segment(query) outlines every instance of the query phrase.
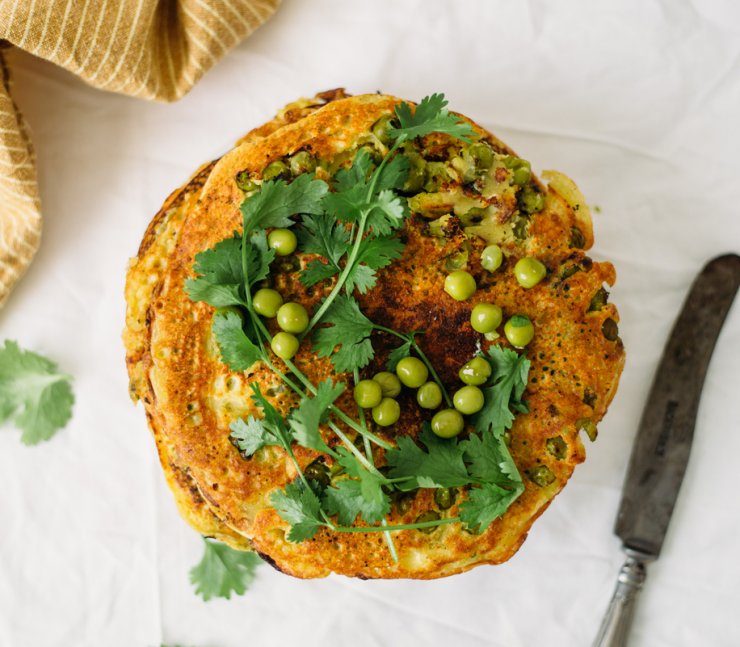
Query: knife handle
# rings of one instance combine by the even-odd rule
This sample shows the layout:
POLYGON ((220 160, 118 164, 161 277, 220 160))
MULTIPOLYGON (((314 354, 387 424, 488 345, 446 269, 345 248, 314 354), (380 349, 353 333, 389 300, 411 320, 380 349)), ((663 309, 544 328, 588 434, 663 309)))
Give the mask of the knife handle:
POLYGON ((646 556, 636 551, 627 550, 628 556, 619 573, 615 590, 596 638, 592 647, 626 647, 630 628, 632 623, 637 596, 644 582, 646 575, 646 556))

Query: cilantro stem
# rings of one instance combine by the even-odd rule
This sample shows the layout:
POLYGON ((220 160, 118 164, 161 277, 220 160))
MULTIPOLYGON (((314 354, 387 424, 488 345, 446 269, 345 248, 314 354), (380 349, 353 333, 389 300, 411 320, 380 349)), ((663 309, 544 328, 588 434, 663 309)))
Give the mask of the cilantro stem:
MULTIPOLYGON (((398 554, 393 539, 387 530, 383 535, 394 563, 398 563, 398 554)), ((372 451, 369 440, 365 435, 363 438, 365 451, 368 461, 374 464, 374 461, 372 451)), ((364 409, 358 405, 358 414, 361 426, 366 430, 367 429, 364 409)), ((353 374, 355 385, 359 382, 360 378, 359 374, 359 370, 355 367, 353 374)), ((387 519, 383 518, 380 523, 384 526, 388 525, 387 519)))
POLYGON ((368 460, 340 429, 333 423, 329 421, 328 425, 340 439, 348 449, 368 471, 380 476, 382 476, 375 466, 371 463, 368 460))
POLYGON ((450 517, 442 519, 425 522, 417 522, 417 523, 381 526, 349 527, 335 525, 332 529, 337 532, 383 532, 434 527, 462 521, 459 517, 450 517))
MULTIPOLYGON (((308 326, 301 336, 301 340, 310 332, 321 319, 344 286, 349 275, 353 270, 363 239, 368 217, 373 207, 362 209, 353 245, 346 262, 345 266, 330 293, 310 320, 308 326)), ((406 135, 400 135, 373 173, 365 199, 366 203, 370 203, 383 168, 392 155, 406 139, 406 135)))

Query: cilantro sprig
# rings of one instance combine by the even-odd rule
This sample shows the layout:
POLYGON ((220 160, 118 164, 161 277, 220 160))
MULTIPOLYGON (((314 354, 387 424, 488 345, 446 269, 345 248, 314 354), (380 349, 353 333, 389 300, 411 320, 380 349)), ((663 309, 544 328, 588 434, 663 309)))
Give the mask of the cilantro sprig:
POLYGON ((203 537, 204 551, 201 561, 190 570, 190 580, 195 589, 195 593, 207 601, 213 598, 223 598, 230 599, 232 593, 242 596, 254 579, 257 567, 263 563, 260 557, 255 553, 236 550, 231 548, 225 544, 203 537))
POLYGON ((261 361, 298 395, 298 404, 283 417, 255 384, 252 398, 263 414, 233 421, 230 438, 246 458, 269 445, 280 447, 295 466, 298 478, 270 495, 277 514, 291 525, 287 539, 298 542, 311 538, 323 527, 333 532, 383 532, 394 560, 396 556, 390 531, 462 522, 479 532, 489 525, 524 490, 521 479, 503 439, 503 430, 511 425, 514 411, 526 411, 522 398, 529 362, 492 349, 488 356, 494 375, 485 390, 486 404, 475 420, 476 433, 464 440, 440 440, 425 426, 417 442, 403 436, 395 446, 369 430, 361 408, 356 421, 336 405, 345 385, 326 380, 315 386, 290 359, 281 360, 286 369, 279 368, 269 349, 273 337, 252 307, 252 288, 268 276, 275 255, 267 243, 267 229, 294 227, 303 252, 318 255, 299 274, 306 287, 333 280, 331 290, 313 314, 301 339, 310 338, 319 357, 330 357, 338 373, 350 372, 357 383, 360 370, 374 357, 373 333, 386 333, 401 340, 386 360, 390 371, 404 357, 415 354, 425 363, 451 407, 450 396, 415 338, 424 331, 399 331, 374 323, 363 313, 355 297, 375 287, 378 271, 400 257, 405 247, 397 234, 410 212, 402 192, 410 165, 401 148, 408 140, 441 132, 469 143, 475 135, 471 125, 448 112, 443 94, 424 98, 414 110, 405 102, 396 107, 397 126, 388 131, 392 140, 379 164, 362 148, 350 167, 339 170, 329 185, 307 173, 290 182, 268 181, 242 202, 243 230, 196 257, 195 276, 186 282, 187 294, 195 301, 203 301, 218 309, 211 327, 223 361, 235 371, 246 371, 261 361), (460 516, 425 522, 388 525, 392 490, 407 491, 419 487, 466 487, 470 494, 460 507, 460 516), (324 486, 306 476, 293 451, 294 444, 330 457, 335 468, 331 485, 324 486), (390 472, 383 474, 374 464, 372 445, 384 448, 390 472), (364 454, 339 425, 343 424, 363 437, 364 454), (327 427, 335 439, 325 436, 327 427))
POLYGON ((34 445, 50 439, 57 431, 65 426, 71 417, 74 398, 71 386, 72 376, 60 372, 54 362, 36 353, 21 349, 15 341, 6 340, 4 346, 0 348, 0 425, 11 419, 16 427, 22 431, 21 442, 27 445, 34 445))

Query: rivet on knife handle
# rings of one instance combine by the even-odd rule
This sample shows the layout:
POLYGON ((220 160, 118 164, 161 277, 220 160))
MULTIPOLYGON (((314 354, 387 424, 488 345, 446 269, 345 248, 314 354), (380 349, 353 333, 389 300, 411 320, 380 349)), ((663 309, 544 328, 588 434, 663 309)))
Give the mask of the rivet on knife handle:
POLYGON ((693 284, 666 344, 642 416, 624 483, 615 531, 622 540, 628 558, 620 573, 616 590, 594 647, 622 647, 626 645, 637 594, 645 578, 645 564, 659 556, 689 458, 699 401, 710 359, 722 326, 740 285, 740 255, 730 254, 713 259, 705 266, 693 284))

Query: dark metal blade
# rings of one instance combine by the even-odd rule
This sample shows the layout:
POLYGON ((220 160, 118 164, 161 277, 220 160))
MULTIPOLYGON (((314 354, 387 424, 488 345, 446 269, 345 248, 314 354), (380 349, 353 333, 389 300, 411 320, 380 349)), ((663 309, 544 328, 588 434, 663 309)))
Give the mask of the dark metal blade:
POLYGON ((697 411, 705 377, 716 340, 740 284, 740 256, 731 254, 716 258, 708 263, 696 279, 686 299, 664 350, 640 424, 626 476, 615 531, 627 547, 655 557, 659 555, 689 458, 697 411))

